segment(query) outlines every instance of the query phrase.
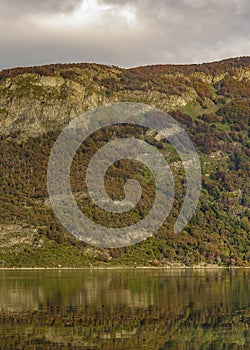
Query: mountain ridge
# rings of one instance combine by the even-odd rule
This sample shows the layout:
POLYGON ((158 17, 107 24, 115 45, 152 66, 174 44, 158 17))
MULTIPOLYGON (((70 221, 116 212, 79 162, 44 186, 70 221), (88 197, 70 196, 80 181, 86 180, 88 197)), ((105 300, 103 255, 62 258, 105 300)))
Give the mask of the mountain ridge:
POLYGON ((195 103, 201 114, 202 109, 206 108, 206 103, 210 105, 209 110, 216 109, 216 98, 219 98, 219 93, 213 85, 221 81, 226 81, 225 76, 229 74, 244 85, 244 80, 250 80, 250 57, 228 60, 207 64, 182 66, 176 65, 157 65, 127 69, 97 64, 69 64, 49 65, 33 67, 17 68, 0 72, 0 132, 4 135, 22 131, 22 127, 26 127, 25 136, 38 136, 56 127, 63 128, 68 122, 89 109, 93 109, 99 105, 123 101, 146 102, 167 112, 195 103), (32 101, 32 109, 29 114, 28 101, 32 101), (227 68, 224 73, 224 64, 227 68), (29 123, 25 124, 29 117, 29 123), (51 127, 47 124, 51 123, 51 127))

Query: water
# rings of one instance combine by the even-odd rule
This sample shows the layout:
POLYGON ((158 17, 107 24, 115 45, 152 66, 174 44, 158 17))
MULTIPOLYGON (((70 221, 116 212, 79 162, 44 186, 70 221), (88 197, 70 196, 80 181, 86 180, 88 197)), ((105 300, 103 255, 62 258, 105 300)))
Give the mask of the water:
POLYGON ((214 270, 210 271, 174 270, 135 270, 90 270, 0 271, 0 349, 8 350, 31 349, 119 349, 123 350, 134 349, 217 349, 250 349, 250 301, 249 270, 214 270))

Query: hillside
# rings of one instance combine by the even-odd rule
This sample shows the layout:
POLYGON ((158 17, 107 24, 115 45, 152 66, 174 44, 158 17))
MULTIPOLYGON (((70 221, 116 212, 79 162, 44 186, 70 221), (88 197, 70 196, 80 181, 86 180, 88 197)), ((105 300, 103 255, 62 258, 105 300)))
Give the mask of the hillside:
POLYGON ((159 65, 125 69, 95 64, 56 64, 39 67, 18 68, 0 71, 0 176, 1 180, 0 199, 0 264, 4 267, 38 266, 145 265, 163 266, 178 265, 217 264, 223 266, 250 266, 249 179, 250 152, 249 129, 250 103, 250 56, 197 65, 159 65), (54 142, 65 125, 83 112, 101 105, 119 101, 140 102, 154 106, 170 114, 183 125, 196 147, 201 160, 203 185, 199 206, 189 225, 179 234, 173 234, 173 226, 185 194, 185 181, 184 170, 177 154, 168 143, 157 139, 145 129, 126 126, 105 128, 102 133, 96 133, 81 146, 74 159, 72 170, 72 187, 79 205, 96 223, 108 223, 115 227, 140 220, 149 211, 154 195, 152 174, 136 162, 121 161, 116 163, 107 174, 106 183, 108 193, 115 199, 123 198, 123 181, 131 176, 139 180, 143 189, 142 199, 136 208, 127 215, 114 214, 109 216, 94 206, 87 194, 84 176, 89 159, 107 140, 134 135, 157 147, 167 159, 175 175, 175 186, 176 194, 174 206, 169 217, 154 237, 132 247, 117 249, 97 249, 78 241, 69 235, 55 217, 49 202, 46 184, 46 174, 49 155, 54 142))

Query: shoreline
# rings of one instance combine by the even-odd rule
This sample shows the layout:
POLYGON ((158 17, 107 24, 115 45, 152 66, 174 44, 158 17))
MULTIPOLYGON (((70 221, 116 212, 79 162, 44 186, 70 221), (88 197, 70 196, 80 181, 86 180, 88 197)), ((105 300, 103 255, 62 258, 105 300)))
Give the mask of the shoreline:
POLYGON ((64 270, 218 270, 225 269, 232 270, 236 270, 242 269, 246 270, 250 269, 250 267, 240 266, 229 266, 231 267, 223 266, 202 266, 196 265, 198 266, 190 266, 192 267, 184 266, 135 266, 137 267, 131 266, 109 266, 105 267, 105 266, 82 267, 12 267, 0 268, 0 271, 38 271, 55 270, 59 271, 64 270))

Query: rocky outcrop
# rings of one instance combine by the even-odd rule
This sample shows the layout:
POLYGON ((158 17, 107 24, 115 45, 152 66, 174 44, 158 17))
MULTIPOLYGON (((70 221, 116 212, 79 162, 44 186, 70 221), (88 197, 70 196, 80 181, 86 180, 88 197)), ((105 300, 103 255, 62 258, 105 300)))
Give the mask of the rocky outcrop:
MULTIPOLYGON (((187 70, 187 74, 180 71, 169 72, 157 73, 156 77, 163 86, 174 86, 177 78, 182 86, 181 92, 175 93, 169 89, 154 88, 154 81, 149 77, 151 88, 146 89, 147 81, 147 75, 142 82, 128 70, 112 67, 90 64, 81 66, 75 65, 65 66, 61 65, 45 75, 32 72, 32 68, 23 69, 21 74, 10 71, 5 77, 2 73, 0 84, 0 135, 15 137, 19 134, 18 139, 26 139, 44 134, 51 130, 62 129, 67 123, 87 110, 95 108, 96 106, 120 101, 131 101, 147 103, 166 111, 185 107, 190 104, 199 104, 198 100, 200 92, 196 87, 197 80, 204 84, 203 88, 207 89, 208 96, 217 95, 213 85, 225 78, 226 74, 225 70, 212 72, 202 71, 196 72, 195 64, 193 71, 187 70), (137 85, 133 87, 135 80, 137 85)), ((250 79, 250 68, 245 64, 234 69, 233 78, 237 80, 250 79)), ((205 100, 208 106, 209 101, 205 100)))

